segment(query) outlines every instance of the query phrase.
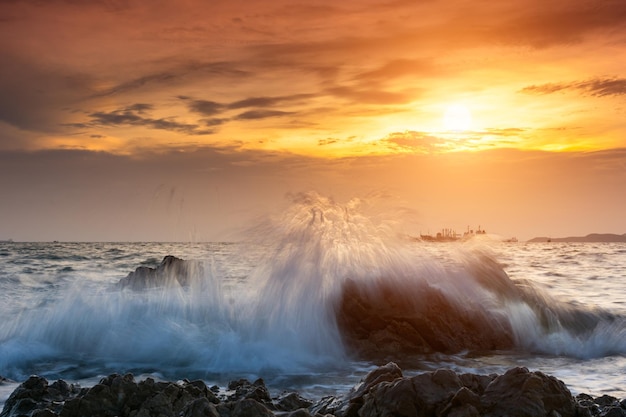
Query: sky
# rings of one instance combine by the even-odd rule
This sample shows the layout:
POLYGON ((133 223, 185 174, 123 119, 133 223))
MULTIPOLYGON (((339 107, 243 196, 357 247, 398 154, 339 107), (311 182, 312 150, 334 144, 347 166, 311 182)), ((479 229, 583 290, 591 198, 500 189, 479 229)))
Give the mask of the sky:
POLYGON ((622 0, 515 0, 499 2, 476 0, 302 0, 148 0, 0 0, 0 238, 24 241, 206 241, 239 239, 258 220, 282 211, 297 194, 313 192, 344 205, 357 199, 383 216, 404 213, 400 231, 413 235, 451 228, 460 232, 479 226, 502 237, 569 236, 593 233, 626 233, 626 3, 622 0))

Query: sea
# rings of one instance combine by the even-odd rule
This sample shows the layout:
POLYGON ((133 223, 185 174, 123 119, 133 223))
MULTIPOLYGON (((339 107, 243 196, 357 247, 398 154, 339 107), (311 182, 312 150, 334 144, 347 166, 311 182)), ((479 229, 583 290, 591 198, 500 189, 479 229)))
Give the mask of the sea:
POLYGON ((137 379, 150 377, 161 380, 203 379, 207 384, 225 387, 230 380, 262 378, 273 393, 292 389, 312 399, 344 394, 368 372, 387 360, 401 361, 405 376, 442 368, 480 374, 500 374, 513 367, 522 366, 554 376, 563 381, 574 394, 609 395, 626 399, 626 243, 541 243, 505 242, 491 234, 457 242, 423 242, 400 233, 392 223, 362 214, 356 204, 338 204, 331 201, 304 199, 276 218, 249 230, 249 239, 231 242, 142 243, 0 242, 0 375, 9 381, 0 384, 0 408, 17 385, 33 373, 51 380, 62 379, 88 388, 110 373, 133 373, 137 379), (406 290, 418 306, 428 306, 430 297, 410 288, 436 288, 438 292, 482 320, 478 327, 504 321, 512 330, 514 345, 506 349, 491 350, 463 348, 453 352, 418 352, 409 359, 403 357, 366 360, 355 356, 346 346, 336 319, 337 304, 347 279, 365 288, 375 282, 386 282, 406 290), (193 262, 192 279, 187 285, 167 285, 139 290, 119 287, 118 283, 138 267, 156 268, 168 254, 193 262), (534 296, 502 295, 501 284, 534 296))

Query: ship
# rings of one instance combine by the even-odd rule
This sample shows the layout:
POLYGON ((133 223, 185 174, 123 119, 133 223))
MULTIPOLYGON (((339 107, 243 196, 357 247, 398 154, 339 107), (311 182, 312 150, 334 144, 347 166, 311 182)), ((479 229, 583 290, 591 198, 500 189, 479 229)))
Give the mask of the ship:
POLYGON ((461 233, 457 233, 454 229, 446 228, 443 229, 435 235, 425 234, 420 234, 419 240, 423 241, 432 242, 450 242, 467 240, 479 235, 486 235, 486 230, 481 228, 480 224, 476 232, 468 226, 467 231, 462 234, 461 233))

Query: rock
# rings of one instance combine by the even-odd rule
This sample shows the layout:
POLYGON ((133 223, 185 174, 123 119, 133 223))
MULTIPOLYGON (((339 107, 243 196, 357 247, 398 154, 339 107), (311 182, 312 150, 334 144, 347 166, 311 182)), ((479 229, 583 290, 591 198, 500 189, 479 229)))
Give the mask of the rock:
POLYGON ((313 405, 310 408, 311 413, 315 415, 334 415, 341 407, 345 405, 345 401, 340 398, 333 396, 325 396, 313 405))
POLYGON ((181 417, 220 417, 215 405, 207 400, 206 398, 199 398, 187 404, 181 414, 181 417))
POLYGON ((605 417, 626 417, 626 410, 622 409, 621 407, 615 406, 610 406, 604 410, 602 416, 605 417))
POLYGON ((274 407, 276 410, 283 411, 295 411, 301 409, 307 409, 314 404, 313 402, 300 396, 297 392, 285 392, 273 401, 274 407))
POLYGON ((311 413, 307 410, 309 409, 302 408, 291 412, 288 415, 287 413, 287 417, 312 417, 311 413))
POLYGON ((329 413, 337 416, 348 417, 356 416, 363 403, 363 396, 372 388, 383 382, 393 381, 402 377, 402 371, 395 363, 391 362, 383 366, 379 367, 371 371, 342 398, 330 397, 326 397, 310 408, 313 414, 325 414, 329 413))
POLYGON ((184 287, 189 286, 195 276, 199 276, 203 274, 202 264, 194 261, 188 261, 169 255, 164 257, 161 263, 155 268, 140 266, 119 281, 117 285, 118 288, 128 288, 132 290, 140 290, 159 287, 183 286, 184 287))
POLYGON ((372 388, 369 393, 365 395, 363 405, 359 412, 360 417, 373 417, 382 415, 405 416, 431 416, 440 415, 457 392, 463 387, 460 379, 453 371, 443 370, 425 373, 409 378, 403 378, 390 382, 383 382, 372 388))
POLYGON ((484 417, 497 417, 505 415, 513 417, 545 416, 554 411, 563 417, 575 417, 577 405, 566 385, 555 378, 539 372, 529 372, 527 368, 519 367, 508 371, 503 375, 497 377, 489 384, 481 398, 484 417))
POLYGON ((253 399, 241 399, 241 400, 224 403, 221 403, 216 407, 220 417, 272 417, 275 415, 266 406, 253 399))
POLYGON ((441 352, 452 353, 464 350, 483 350, 506 349, 513 347, 513 336, 510 324, 506 319, 486 312, 479 306, 470 308, 448 299, 443 292, 427 285, 403 285, 382 281, 368 285, 348 279, 344 284, 341 297, 336 307, 335 314, 338 325, 346 346, 360 358, 376 361, 407 357, 419 353, 441 352))
POLYGON ((218 415, 214 405, 218 400, 202 381, 186 381, 181 384, 170 382, 156 382, 150 378, 136 384, 131 373, 124 376, 113 374, 103 379, 97 384, 82 395, 66 402, 60 414, 62 417, 99 416, 105 417, 110 416, 144 417, 156 415, 163 416, 178 416, 182 415, 191 417, 202 416, 210 416, 214 417, 218 415))
POLYGON ((514 368, 501 375, 458 374, 450 370, 439 370, 406 377, 394 362, 371 371, 345 395, 337 397, 331 396, 323 398, 313 405, 295 392, 286 392, 272 400, 262 378, 252 382, 242 379, 228 383, 228 391, 221 399, 202 381, 158 382, 150 378, 137 383, 132 374, 107 376, 91 388, 80 388, 60 380, 50 384, 43 378, 34 375, 17 387, 7 400, 0 417, 75 417, 88 416, 111 417, 250 417, 254 416, 269 417, 276 415, 295 417, 378 417, 382 416, 441 417, 626 417, 625 402, 609 396, 594 398, 583 393, 573 398, 563 382, 539 372, 531 372, 525 368, 514 368))
POLYGON ((258 379, 252 383, 245 379, 240 379, 240 380, 228 382, 228 389, 235 392, 227 396, 227 401, 234 402, 246 399, 252 399, 265 405, 273 408, 272 401, 268 390, 264 383, 263 379, 258 379))
POLYGON ((58 381, 49 386, 45 378, 37 376, 31 376, 30 378, 18 386, 8 398, 0 415, 1 417, 26 416, 31 416, 38 415, 43 416, 52 414, 55 415, 63 408, 63 402, 67 399, 77 395, 81 391, 76 387, 68 384, 63 381, 58 381))
POLYGON ((4 377, 0 375, 0 385, 5 385, 10 383, 14 383, 15 382, 11 380, 4 377))

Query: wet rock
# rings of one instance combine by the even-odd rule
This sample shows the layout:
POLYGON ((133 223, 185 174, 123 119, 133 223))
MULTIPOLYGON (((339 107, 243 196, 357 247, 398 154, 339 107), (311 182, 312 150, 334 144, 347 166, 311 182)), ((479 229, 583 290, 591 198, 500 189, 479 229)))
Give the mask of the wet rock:
POLYGON ((268 390, 263 380, 259 378, 252 383, 245 379, 229 382, 228 389, 235 392, 227 396, 227 401, 234 402, 246 399, 251 399, 270 407, 273 407, 271 398, 268 390))
POLYGON ((626 417, 625 402, 609 396, 593 397, 582 393, 574 398, 562 382, 540 372, 531 372, 525 368, 514 368, 501 375, 458 374, 450 370, 439 370, 406 377, 394 362, 371 371, 345 395, 325 397, 314 404, 294 392, 286 392, 272 400, 262 378, 252 383, 244 379, 231 382, 221 401, 203 381, 158 382, 150 378, 137 383, 132 374, 108 376, 89 389, 81 388, 59 380, 49 385, 46 379, 34 376, 18 386, 6 402, 0 417, 77 417, 81 416, 124 417, 249 417, 253 416, 268 417, 276 415, 295 417, 378 417, 382 416, 441 417, 626 417))
POLYGON ((530 372, 527 368, 519 367, 510 370, 494 379, 485 391, 481 398, 481 403, 484 411, 482 415, 486 417, 496 417, 506 415, 511 417, 544 416, 555 412, 562 417, 575 417, 577 405, 574 399, 564 383, 553 377, 539 372, 530 372))
POLYGON ((194 276, 202 274, 202 264, 196 261, 188 261, 169 255, 164 257, 161 263, 155 268, 140 266, 119 281, 117 287, 122 289, 127 288, 133 290, 140 290, 159 287, 169 287, 179 285, 184 287, 190 285, 194 276))
POLYGON ((301 409, 307 409, 314 404, 313 402, 300 396, 297 392, 285 392, 280 395, 275 399, 273 400, 274 408, 280 411, 295 411, 301 409))
POLYGON ((220 417, 272 417, 274 416, 273 412, 264 405, 253 399, 243 399, 236 401, 221 403, 216 407, 220 417))
POLYGON ((374 387, 383 382, 393 381, 402 378, 402 371, 395 363, 391 362, 384 366, 378 367, 370 372, 342 398, 330 397, 326 397, 310 408, 313 414, 332 414, 336 416, 347 417, 357 416, 359 410, 363 404, 363 397, 374 387))
POLYGON ((427 285, 404 286, 384 281, 368 285, 360 284, 348 279, 344 285, 342 295, 335 311, 336 319, 346 346, 361 358, 377 361, 403 357, 418 353, 443 352, 451 353, 466 350, 484 350, 505 349, 513 347, 513 338, 510 325, 504 317, 500 320, 492 314, 488 315, 480 307, 469 309, 450 300, 440 291, 427 285), (422 303, 415 300, 427 300, 422 303))
POLYGON ((18 386, 9 397, 6 402, 0 416, 4 417, 25 416, 31 416, 38 415, 43 416, 52 414, 56 415, 62 408, 65 400, 79 394, 80 389, 63 381, 58 381, 50 385, 45 378, 37 376, 31 376, 30 378, 18 386))
POLYGON ((407 378, 403 378, 390 382, 383 382, 372 388, 369 393, 365 395, 363 405, 359 412, 360 417, 373 417, 383 415, 406 416, 439 416, 457 392, 463 387, 458 375, 451 371, 445 370, 434 371, 407 378))

